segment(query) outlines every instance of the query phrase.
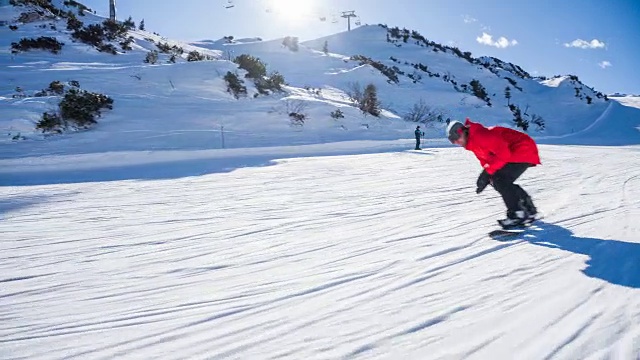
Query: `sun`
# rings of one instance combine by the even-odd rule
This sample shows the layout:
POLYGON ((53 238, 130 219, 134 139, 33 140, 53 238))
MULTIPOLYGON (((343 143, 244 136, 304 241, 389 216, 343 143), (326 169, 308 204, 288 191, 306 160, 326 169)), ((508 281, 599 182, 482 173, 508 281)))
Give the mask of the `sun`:
POLYGON ((280 17, 284 21, 292 23, 296 23, 301 22, 312 13, 313 3, 309 0, 271 0, 271 11, 280 17))

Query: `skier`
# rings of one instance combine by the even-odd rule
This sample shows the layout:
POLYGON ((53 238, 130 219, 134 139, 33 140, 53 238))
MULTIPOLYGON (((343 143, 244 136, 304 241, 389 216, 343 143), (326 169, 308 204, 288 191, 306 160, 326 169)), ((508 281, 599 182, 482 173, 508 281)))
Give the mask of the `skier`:
POLYGON ((423 133, 420 129, 420 126, 417 126, 415 131, 414 132, 416 141, 415 150, 422 150, 420 147, 420 140, 424 135, 424 131, 423 133))
POLYGON ((476 193, 481 193, 490 183, 501 196, 507 208, 507 217, 497 221, 504 229, 526 224, 536 220, 537 210, 531 198, 523 188, 513 182, 522 175, 527 168, 541 164, 536 143, 530 136, 521 132, 508 128, 496 126, 487 128, 466 118, 464 125, 458 121, 451 121, 447 127, 446 131, 449 141, 473 152, 482 165, 483 169, 477 180, 477 186, 476 193))

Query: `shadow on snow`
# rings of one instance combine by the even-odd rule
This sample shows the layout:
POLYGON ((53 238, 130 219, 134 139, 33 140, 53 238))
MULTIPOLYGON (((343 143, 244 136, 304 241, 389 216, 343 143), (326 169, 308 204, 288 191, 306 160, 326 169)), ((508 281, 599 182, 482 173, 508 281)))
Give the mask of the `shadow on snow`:
MULTIPOLYGON (((320 151, 315 153, 293 154, 273 154, 208 158, 173 160, 169 161, 82 169, 72 169, 33 171, 16 172, 0 174, 0 186, 26 186, 81 183, 132 180, 160 180, 184 178, 219 173, 227 173, 241 168, 254 167, 263 167, 276 165, 279 159, 287 159, 307 157, 332 156, 344 156, 377 153, 386 153, 402 151, 397 148, 387 149, 352 150, 336 151, 320 151)), ((434 153, 423 150, 419 155, 431 155, 434 153)))
POLYGON ((603 280, 609 283, 634 288, 640 288, 640 243, 634 243, 616 240, 610 240, 576 236, 569 230, 560 226, 541 221, 516 237, 535 245, 558 249, 590 257, 586 262, 587 267, 581 270, 586 276, 603 280))
POLYGON ((16 212, 25 209, 56 199, 69 196, 74 194, 74 192, 68 192, 66 193, 53 194, 45 195, 39 195, 17 196, 8 197, 0 199, 0 221, 8 214, 12 212, 16 212))

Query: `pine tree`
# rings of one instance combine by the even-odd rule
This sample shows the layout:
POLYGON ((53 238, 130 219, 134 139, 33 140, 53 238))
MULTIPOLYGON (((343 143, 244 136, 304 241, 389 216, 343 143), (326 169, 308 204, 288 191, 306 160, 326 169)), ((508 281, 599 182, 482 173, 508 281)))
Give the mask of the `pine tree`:
POLYGON ((505 89, 505 98, 506 98, 508 102, 508 107, 510 104, 511 94, 510 90, 511 90, 509 86, 508 85, 505 89))
POLYGON ((139 30, 144 31, 145 29, 145 23, 143 18, 139 24, 139 30))
POLYGON ((123 25, 129 29, 135 29, 135 23, 131 16, 129 16, 123 23, 123 25))
POLYGON ((327 55, 329 51, 328 46, 328 41, 325 40, 324 44, 323 45, 322 51, 323 51, 325 55, 327 55))
POLYGON ((377 90, 374 84, 368 84, 365 88, 363 96, 363 100, 360 106, 361 110, 366 114, 367 113, 377 117, 381 112, 380 107, 380 103, 377 96, 377 90))
POLYGON ((474 95, 479 98, 486 101, 488 95, 485 88, 484 88, 478 80, 474 79, 470 83, 474 95))

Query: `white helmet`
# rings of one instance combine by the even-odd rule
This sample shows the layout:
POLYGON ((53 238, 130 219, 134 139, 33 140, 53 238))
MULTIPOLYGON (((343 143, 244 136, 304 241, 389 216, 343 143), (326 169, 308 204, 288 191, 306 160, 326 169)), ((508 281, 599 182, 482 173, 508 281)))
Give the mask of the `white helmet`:
POLYGON ((449 122, 449 123, 446 130, 446 134, 450 142, 454 143, 461 135, 463 130, 466 127, 459 121, 453 120, 449 122))

